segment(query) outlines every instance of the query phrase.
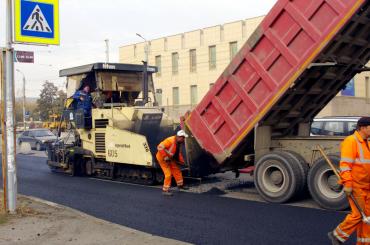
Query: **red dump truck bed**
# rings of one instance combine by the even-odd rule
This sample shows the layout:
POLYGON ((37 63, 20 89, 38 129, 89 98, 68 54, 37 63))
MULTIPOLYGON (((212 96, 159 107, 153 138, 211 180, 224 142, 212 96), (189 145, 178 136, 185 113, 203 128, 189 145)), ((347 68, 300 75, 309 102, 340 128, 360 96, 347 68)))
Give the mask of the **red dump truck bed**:
MULTIPOLYGON (((271 110, 286 93, 288 89, 297 84, 301 78, 300 76, 308 69, 313 62, 318 62, 318 58, 322 52, 334 39, 339 32, 343 30, 355 15, 367 1, 363 0, 279 0, 222 74, 211 89, 197 106, 186 118, 185 125, 196 145, 215 160, 219 164, 224 163, 235 151, 241 143, 245 143, 246 137, 263 118, 271 114, 271 110)), ((196 151, 200 152, 193 147, 188 154, 191 156, 196 151)), ((334 96, 341 88, 337 88, 330 97, 334 96)), ((352 78, 348 76, 342 79, 347 81, 352 78)), ((320 105, 325 106, 328 101, 320 105)))

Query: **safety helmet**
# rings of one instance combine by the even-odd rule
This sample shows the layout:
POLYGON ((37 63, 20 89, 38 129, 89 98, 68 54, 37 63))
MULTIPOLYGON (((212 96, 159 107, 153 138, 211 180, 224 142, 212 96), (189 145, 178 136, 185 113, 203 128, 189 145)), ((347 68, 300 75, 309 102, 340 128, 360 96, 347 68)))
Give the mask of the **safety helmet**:
POLYGON ((177 132, 177 136, 179 137, 183 137, 187 138, 188 137, 188 133, 187 135, 184 130, 180 130, 177 132))

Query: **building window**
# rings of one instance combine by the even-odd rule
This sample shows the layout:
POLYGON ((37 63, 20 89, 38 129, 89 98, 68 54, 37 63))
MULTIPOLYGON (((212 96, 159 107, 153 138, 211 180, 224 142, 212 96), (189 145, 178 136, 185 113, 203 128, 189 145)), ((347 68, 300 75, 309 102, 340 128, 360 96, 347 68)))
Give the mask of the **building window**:
POLYGON ((190 99, 191 105, 196 105, 198 102, 198 96, 197 89, 197 85, 191 85, 190 88, 190 99))
POLYGON ((214 44, 213 46, 209 46, 209 69, 211 70, 216 69, 216 47, 214 44))
POLYGON ((229 44, 229 48, 230 60, 232 60, 235 56, 236 55, 238 50, 237 46, 237 42, 236 41, 234 42, 230 42, 229 44))
POLYGON ((178 74, 178 64, 179 56, 177 52, 173 53, 172 54, 172 74, 178 74))
POLYGON ((157 77, 161 76, 161 55, 157 55, 159 56, 155 56, 155 65, 158 69, 157 73, 156 74, 157 77))
POLYGON ((162 106, 162 102, 163 104, 162 99, 162 89, 156 89, 156 101, 157 101, 159 106, 162 106))
POLYGON ((174 87, 172 88, 173 96, 173 105, 179 105, 179 87, 174 87))
POLYGON ((190 67, 190 72, 196 72, 197 68, 196 50, 197 49, 192 49, 189 51, 190 67))

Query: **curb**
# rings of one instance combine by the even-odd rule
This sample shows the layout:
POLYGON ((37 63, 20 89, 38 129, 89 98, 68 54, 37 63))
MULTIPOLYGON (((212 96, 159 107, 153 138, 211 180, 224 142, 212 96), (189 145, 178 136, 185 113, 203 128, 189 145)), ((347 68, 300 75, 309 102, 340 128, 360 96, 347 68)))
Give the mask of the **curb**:
POLYGON ((69 211, 70 211, 84 217, 89 218, 93 218, 94 220, 101 221, 116 225, 122 227, 122 226, 105 220, 97 218, 93 216, 67 206, 42 199, 36 197, 24 195, 22 194, 18 194, 18 196, 26 198, 32 200, 32 201, 41 203, 58 209, 63 209, 69 211))

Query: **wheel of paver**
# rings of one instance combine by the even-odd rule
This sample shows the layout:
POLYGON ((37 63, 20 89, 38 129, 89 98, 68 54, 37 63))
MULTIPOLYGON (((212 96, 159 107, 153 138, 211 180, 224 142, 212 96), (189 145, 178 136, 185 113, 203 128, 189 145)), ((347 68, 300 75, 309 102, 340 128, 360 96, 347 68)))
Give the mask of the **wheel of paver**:
MULTIPOLYGON (((349 205, 345 194, 342 189, 342 186, 338 184, 338 180, 334 173, 324 158, 320 158, 315 161, 309 172, 308 177, 308 187, 311 195, 314 200, 322 207, 327 209, 338 210, 342 210, 348 208, 349 205)), ((337 167, 339 167, 340 157, 336 155, 328 155, 334 165, 337 167)))
POLYGON ((86 171, 86 175, 89 176, 91 176, 93 173, 93 167, 92 160, 87 160, 85 164, 86 171))
POLYGON ((281 151, 279 152, 277 151, 273 153, 279 154, 283 157, 290 160, 291 164, 292 164, 296 165, 299 170, 300 175, 299 176, 297 180, 297 194, 301 194, 306 189, 307 183, 307 177, 309 168, 303 157, 297 153, 296 153, 292 151, 281 151))
POLYGON ((81 168, 81 160, 77 158, 74 158, 73 163, 72 161, 70 168, 71 166, 71 175, 74 176, 80 176, 82 175, 81 168))
POLYGON ((278 153, 272 152, 267 154, 262 157, 257 161, 255 171, 254 178, 254 182, 258 192, 266 201, 277 203, 282 203, 286 202, 290 199, 296 194, 299 189, 301 181, 301 173, 299 169, 298 165, 289 155, 278 153))

